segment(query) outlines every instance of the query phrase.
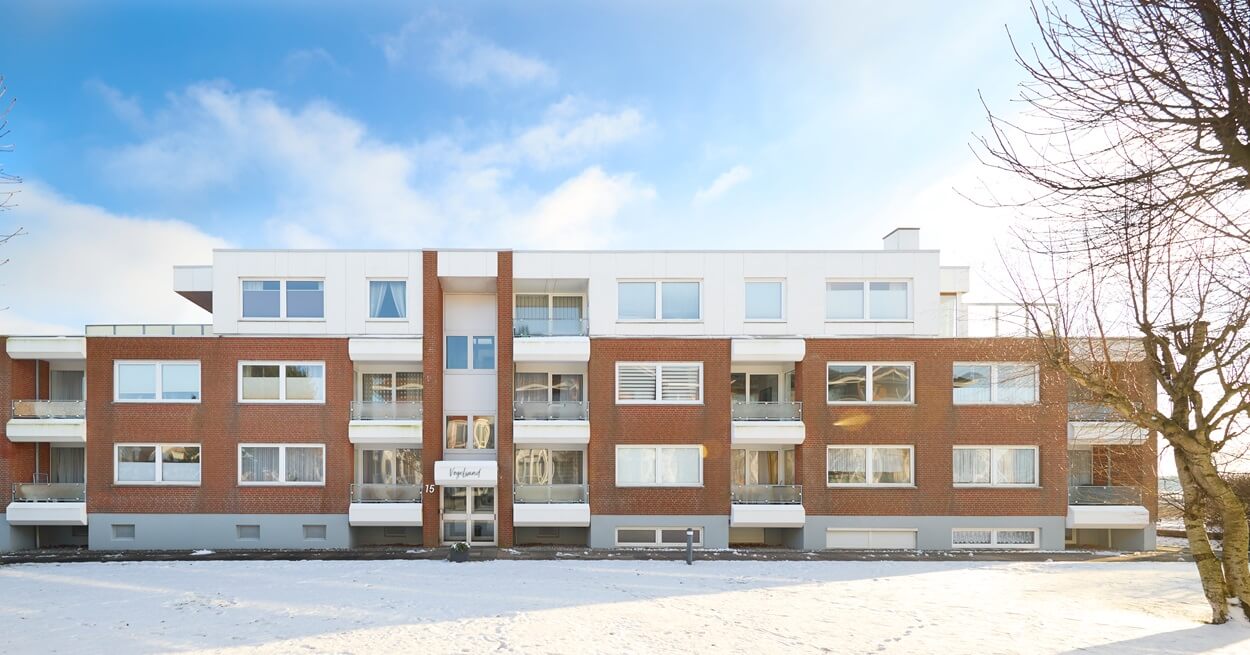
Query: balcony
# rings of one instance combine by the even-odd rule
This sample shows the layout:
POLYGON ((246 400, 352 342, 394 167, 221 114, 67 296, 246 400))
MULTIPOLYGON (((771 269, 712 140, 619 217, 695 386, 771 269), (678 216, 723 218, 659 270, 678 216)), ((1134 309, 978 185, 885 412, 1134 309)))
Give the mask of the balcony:
POLYGON ((515 401, 514 407, 513 439, 516 444, 586 444, 589 440, 588 404, 582 401, 515 401))
POLYGON ((11 442, 85 443, 85 400, 13 400, 11 417, 6 426, 6 434, 11 442))
POLYGON ((583 337, 588 336, 588 320, 584 318, 518 318, 513 320, 513 338, 548 337, 583 337))
POLYGON ((732 485, 731 490, 731 509, 730 526, 735 527, 791 528, 804 526, 805 521, 805 512, 802 502, 802 485, 732 485))
POLYGON ((731 407, 732 429, 731 441, 735 445, 791 445, 803 443, 805 435, 805 428, 802 418, 802 403, 790 401, 776 402, 734 401, 731 407))
POLYGON ((86 360, 86 338, 81 336, 71 336, 17 337, 7 337, 5 344, 8 355, 13 359, 60 360, 86 360))
POLYGON ((350 491, 349 526, 421 526, 423 516, 422 495, 423 487, 418 485, 353 484, 350 491))
POLYGON ((1070 402, 1068 406, 1068 440, 1070 444, 1103 445, 1141 445, 1149 439, 1147 430, 1125 420, 1113 409, 1102 404, 1087 402, 1070 402))
POLYGON ((357 401, 351 401, 349 429, 349 442, 356 444, 380 444, 384 443, 421 446, 422 442, 422 403, 418 401, 357 401))
POLYGON ((61 525, 78 526, 87 525, 87 518, 85 500, 85 483, 15 483, 12 492, 12 501, 6 509, 6 520, 11 525, 61 525))
POLYGON ((1066 527, 1070 529, 1139 529, 1147 527, 1151 523, 1149 510, 1142 505, 1140 489, 1134 487, 1116 486, 1069 486, 1066 527))
POLYGON ((584 363, 588 361, 590 348, 588 333, 588 321, 583 318, 545 318, 539 319, 519 318, 514 320, 513 331, 513 357, 515 362, 577 362, 584 363))
POLYGON ((1068 505, 1138 505, 1142 504, 1141 492, 1139 488, 1123 486, 1069 486, 1068 491, 1068 505))
POLYGON ((85 335, 91 337, 127 337, 146 336, 169 337, 196 336, 213 336, 212 325, 204 324, 98 324, 85 326, 85 335))
POLYGON ((515 485, 513 501, 514 502, 513 515, 514 525, 522 527, 588 527, 590 523, 590 508, 588 498, 588 484, 553 484, 551 485, 515 485))

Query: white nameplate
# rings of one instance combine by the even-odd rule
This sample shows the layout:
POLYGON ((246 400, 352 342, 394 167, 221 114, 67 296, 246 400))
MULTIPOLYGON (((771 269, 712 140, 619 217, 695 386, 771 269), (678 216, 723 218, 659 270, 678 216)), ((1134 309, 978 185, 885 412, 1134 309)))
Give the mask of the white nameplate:
POLYGON ((435 483, 439 485, 458 486, 496 486, 498 477, 497 461, 455 460, 457 461, 442 460, 435 462, 435 483))

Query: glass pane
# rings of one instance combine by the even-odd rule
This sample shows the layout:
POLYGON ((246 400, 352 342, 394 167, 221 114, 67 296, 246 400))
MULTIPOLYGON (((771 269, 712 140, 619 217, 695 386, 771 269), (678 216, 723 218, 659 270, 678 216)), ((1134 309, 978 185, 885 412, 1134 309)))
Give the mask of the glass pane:
POLYGON ((867 370, 865 365, 829 365, 828 370, 828 401, 833 402, 850 402, 866 400, 866 380, 867 370))
POLYGON ((278 400, 280 388, 279 383, 280 367, 276 365, 243 365, 242 397, 246 400, 278 400))
POLYGON ((200 396, 200 366, 197 362, 190 364, 164 364, 161 368, 162 390, 162 399, 169 400, 198 400, 200 396))
POLYGON ((515 303, 516 319, 524 321, 545 321, 548 317, 548 308, 549 300, 547 295, 543 294, 517 294, 515 303))
POLYGON ((987 484, 991 483, 990 464, 990 448, 956 448, 953 452, 953 482, 957 484, 987 484))
POLYGON ((654 282, 619 282, 618 287, 618 320, 652 320, 656 318, 656 295, 654 282))
POLYGON ((630 529, 625 528, 617 530, 617 542, 621 545, 655 545, 657 537, 656 530, 650 529, 630 529))
POLYGON ((954 365, 953 370, 953 400, 956 404, 965 403, 988 403, 991 399, 990 379, 991 367, 987 365, 954 365))
POLYGON ((495 492, 494 488, 488 487, 475 487, 473 490, 473 513, 493 513, 495 504, 495 492))
POLYGON ((472 447, 476 449, 493 449, 495 446, 495 440, 494 417, 489 417, 480 416, 473 419, 473 440, 472 447))
POLYGON ((85 482, 85 447, 64 447, 52 446, 50 450, 51 465, 50 480, 54 483, 72 483, 79 484, 85 482))
POLYGON ((911 402, 911 366, 873 366, 873 381, 872 402, 911 402))
POLYGON ((447 336, 445 354, 446 368, 454 370, 464 369, 468 368, 468 336, 447 336))
POLYGON ((952 543, 955 545, 990 545, 992 538, 991 531, 987 530, 958 530, 953 532, 952 537, 952 543))
POLYGON ((523 403, 544 404, 540 407, 536 406, 519 408, 522 413, 521 418, 547 418, 545 404, 549 397, 548 378, 548 373, 519 372, 514 375, 514 400, 523 403), (527 410, 533 410, 534 416, 527 415, 527 410))
POLYGON ((559 321, 574 321, 583 318, 583 298, 580 296, 556 296, 552 298, 552 314, 553 318, 559 321))
POLYGON ((444 528, 443 537, 445 541, 451 541, 458 542, 466 540, 467 521, 444 521, 444 528))
POLYGON ((1069 466, 1069 486, 1088 486, 1093 484, 1093 464, 1092 451, 1088 450, 1068 450, 1069 466))
POLYGON ((654 484, 656 480, 656 450, 652 448, 618 448, 616 454, 616 475, 618 484, 654 484))
POLYGON ((870 318, 876 320, 904 320, 908 318, 908 282, 869 282, 869 296, 870 318))
POLYGON ((516 467, 514 474, 517 484, 526 485, 536 485, 551 484, 550 450, 540 448, 532 449, 521 448, 516 450, 516 467))
POLYGON ((696 484, 700 482, 701 455, 699 448, 659 448, 659 475, 661 484, 696 484))
POLYGON ((161 477, 164 482, 199 482, 201 478, 200 455, 200 446, 167 446, 162 448, 162 462, 161 477))
POLYGON ((1037 402, 1037 383, 1036 366, 1029 364, 1004 364, 997 367, 998 378, 997 401, 1001 403, 1020 404, 1027 404, 1037 402))
POLYGON ((661 366, 661 400, 668 401, 696 401, 700 399, 701 386, 700 382, 701 372, 697 365, 676 365, 670 364, 661 366))
POLYGON ((556 450, 550 452, 553 473, 551 479, 551 484, 584 484, 583 469, 583 452, 578 450, 556 450))
POLYGON ((286 379, 286 400, 324 400, 324 367, 320 365, 287 365, 285 369, 286 379))
POLYGON ((370 291, 370 318, 402 318, 406 317, 406 281, 370 281, 369 285, 370 291))
POLYGON ((1006 448, 994 450, 997 484, 1036 484, 1035 467, 1036 451, 1031 448, 1006 448))
POLYGON ((826 318, 836 320, 853 320, 865 318, 864 309, 864 284, 860 282, 828 282, 826 292, 826 318))
POLYGON ((473 534, 472 541, 477 542, 494 542, 494 521, 488 520, 473 520, 473 534))
POLYGON ((866 452, 864 448, 830 448, 827 455, 828 475, 828 483, 833 484, 862 484, 866 482, 866 452))
POLYGON ((291 318, 324 318, 324 304, 323 281, 286 281, 287 289, 287 298, 286 317, 291 318))
POLYGON ((731 451, 731 484, 736 485, 746 485, 746 451, 742 449, 735 449, 731 451))
POLYGON ((552 374, 552 392, 553 400, 560 402, 580 402, 583 398, 582 386, 584 377, 580 374, 552 374))
POLYGON ((423 372, 398 372, 395 374, 396 382, 396 400, 403 402, 421 402, 423 394, 423 372))
POLYGON ((443 489, 443 507, 445 513, 458 513, 462 514, 467 512, 467 487, 455 487, 445 486, 443 489))
POLYGON ((618 364, 617 387, 617 394, 618 400, 656 400, 656 388, 657 370, 654 365, 618 364))
POLYGON ((747 319, 782 319, 782 282, 746 282, 745 315, 747 319))
POLYGON ((156 399, 156 364, 122 364, 118 363, 117 367, 118 375, 118 399, 129 400, 156 399))
POLYGON ((494 337, 484 336, 473 337, 473 368, 479 370, 490 370, 495 368, 495 362, 494 337))
POLYGON ((450 449, 462 449, 468 447, 468 416, 448 416, 446 422, 446 447, 450 449))
MULTIPOLYGON (((687 533, 687 529, 682 528, 676 529, 662 529, 660 542, 664 544, 686 544, 688 538, 687 533)), ((690 538, 693 544, 700 544, 701 530, 693 528, 690 532, 690 538)))
POLYGON ((872 467, 873 473, 872 482, 879 484, 908 484, 912 483, 911 468, 911 450, 906 448, 882 448, 878 447, 872 449, 872 467))
POLYGON ((361 483, 366 484, 390 484, 390 474, 392 470, 392 463, 388 457, 389 452, 385 450, 370 450, 361 450, 361 483))
POLYGON ((700 318, 700 282, 665 282, 661 284, 662 298, 662 318, 668 320, 696 320, 700 318))
POLYGON ((324 451, 318 447, 286 447, 286 482, 322 482, 324 478, 324 451))
POLYGON ((1036 540, 1036 533, 1032 530, 998 530, 996 541, 998 545, 1033 545, 1036 540))
POLYGON ((736 402, 746 402, 746 387, 747 375, 744 373, 731 373, 731 401, 736 402))
POLYGON ((243 482, 279 482, 280 451, 279 447, 245 447, 241 449, 240 478, 243 482))
POLYGON ((280 314, 280 282, 276 280, 260 281, 242 281, 242 317, 247 318, 278 318, 280 314))
POLYGON ((749 378, 749 397, 752 402, 777 402, 780 398, 780 376, 773 374, 752 374, 749 378))
POLYGON ((156 478, 156 448, 151 446, 117 446, 117 481, 141 481, 154 482, 156 478))
POLYGON ((368 402, 390 402, 393 398, 393 376, 389 373, 365 373, 361 375, 362 399, 368 402))

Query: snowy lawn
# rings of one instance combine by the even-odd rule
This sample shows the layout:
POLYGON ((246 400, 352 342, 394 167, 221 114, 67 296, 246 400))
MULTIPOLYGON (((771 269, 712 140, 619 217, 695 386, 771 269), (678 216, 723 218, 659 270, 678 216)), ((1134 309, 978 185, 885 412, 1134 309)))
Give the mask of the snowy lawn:
POLYGON ((0 653, 299 652, 366 653, 652 653, 670 652, 747 653, 871 652, 890 653, 1250 653, 1250 624, 1209 625, 1194 566, 1188 563, 787 562, 698 562, 692 567, 669 561, 506 561, 460 564, 432 561, 348 561, 258 562, 205 561, 201 562, 39 564, 0 566, 0 653))

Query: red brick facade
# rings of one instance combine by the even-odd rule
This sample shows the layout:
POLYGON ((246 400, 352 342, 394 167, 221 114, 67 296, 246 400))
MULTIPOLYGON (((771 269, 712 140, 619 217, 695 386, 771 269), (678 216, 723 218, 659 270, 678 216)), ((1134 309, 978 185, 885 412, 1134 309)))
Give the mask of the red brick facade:
MULTIPOLYGON (((443 294, 437 272, 438 252, 426 250, 423 254, 423 371, 423 396, 422 461, 423 481, 427 490, 435 483, 435 462, 442 458, 443 426, 443 294)), ((422 521, 423 525, 423 543, 430 545, 442 543, 441 526, 441 489, 434 487, 433 491, 423 491, 422 521)))
POLYGON ((513 296, 512 251, 500 251, 497 257, 497 317, 496 356, 498 395, 497 399, 496 442, 498 462, 498 485, 496 491, 497 518, 496 531, 498 546, 508 547, 513 545, 513 509, 512 498, 514 457, 512 415, 514 375, 513 348, 513 296))

